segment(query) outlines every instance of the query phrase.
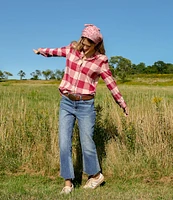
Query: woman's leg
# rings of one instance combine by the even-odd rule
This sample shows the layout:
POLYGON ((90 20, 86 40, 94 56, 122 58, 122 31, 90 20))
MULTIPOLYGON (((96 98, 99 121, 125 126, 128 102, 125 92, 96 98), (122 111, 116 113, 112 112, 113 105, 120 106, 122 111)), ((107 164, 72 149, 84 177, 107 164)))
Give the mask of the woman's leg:
POLYGON ((72 158, 72 140, 73 130, 75 119, 75 117, 73 113, 73 102, 72 102, 65 97, 62 97, 60 105, 59 118, 59 138, 60 156, 60 175, 65 179, 67 183, 71 180, 74 179, 74 172, 72 158))
POLYGON ((83 158, 83 168, 84 172, 88 174, 90 177, 90 175, 94 175, 100 172, 100 167, 97 154, 96 147, 93 139, 94 129, 96 114, 94 106, 94 99, 87 101, 79 101, 77 105, 77 110, 76 115, 78 122, 80 134, 80 138, 82 150, 83 158))

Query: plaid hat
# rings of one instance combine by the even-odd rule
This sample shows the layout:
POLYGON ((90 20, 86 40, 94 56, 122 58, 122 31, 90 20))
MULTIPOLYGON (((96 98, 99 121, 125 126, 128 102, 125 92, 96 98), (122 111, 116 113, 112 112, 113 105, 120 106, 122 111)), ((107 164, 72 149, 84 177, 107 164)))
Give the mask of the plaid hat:
POLYGON ((96 44, 97 44, 103 40, 102 34, 100 33, 100 29, 94 25, 92 24, 85 24, 85 27, 82 32, 82 37, 85 37, 91 40, 96 44))

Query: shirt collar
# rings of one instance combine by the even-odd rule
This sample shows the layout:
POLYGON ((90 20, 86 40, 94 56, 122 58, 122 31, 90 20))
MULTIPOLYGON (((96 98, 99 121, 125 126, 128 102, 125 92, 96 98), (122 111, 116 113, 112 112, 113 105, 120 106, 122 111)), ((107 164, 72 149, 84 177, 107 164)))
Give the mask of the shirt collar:
MULTIPOLYGON (((99 54, 100 56, 99 52, 95 52, 93 56, 89 58, 84 59, 87 60, 92 60, 97 58, 98 56, 99 54)), ((82 58, 84 55, 84 53, 82 52, 77 51, 78 56, 82 59, 82 58)))

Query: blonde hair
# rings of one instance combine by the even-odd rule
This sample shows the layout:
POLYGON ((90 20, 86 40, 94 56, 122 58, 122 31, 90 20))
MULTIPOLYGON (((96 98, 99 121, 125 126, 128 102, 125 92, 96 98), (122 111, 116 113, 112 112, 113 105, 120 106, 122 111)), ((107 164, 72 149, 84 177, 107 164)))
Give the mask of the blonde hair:
MULTIPOLYGON (((79 51, 82 51, 83 47, 83 44, 82 44, 84 37, 82 37, 78 40, 80 41, 72 41, 71 43, 73 48, 79 51)), ((98 43, 95 47, 95 51, 100 53, 101 54, 105 55, 105 50, 103 40, 102 41, 98 43)), ((93 41, 87 38, 85 39, 87 39, 89 43, 94 44, 95 44, 93 41)))

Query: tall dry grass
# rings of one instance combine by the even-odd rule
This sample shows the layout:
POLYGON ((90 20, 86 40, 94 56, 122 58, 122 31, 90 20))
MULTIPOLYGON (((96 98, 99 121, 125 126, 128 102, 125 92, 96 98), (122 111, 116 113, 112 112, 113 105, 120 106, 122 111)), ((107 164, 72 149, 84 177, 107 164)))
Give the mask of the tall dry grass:
POLYGON ((0 102, 1 107, 0 112, 0 144, 1 142, 0 151, 0 166, 1 170, 5 170, 14 172, 26 170, 38 172, 51 172, 55 169, 58 170, 59 168, 58 160, 57 137, 57 121, 59 101, 57 87, 41 86, 33 86, 35 85, 27 86, 22 86, 14 85, 12 86, 7 86, 1 87, 0 102))
MULTIPOLYGON (((129 107, 129 118, 124 117, 122 111, 114 101, 105 85, 99 84, 95 101, 97 112, 97 119, 95 133, 95 139, 102 168, 104 175, 128 178, 140 177, 145 178, 160 178, 168 176, 172 176, 173 150, 173 108, 173 87, 141 86, 119 86, 120 89, 129 107)), ((14 173, 24 172, 48 174, 55 176, 59 174, 58 126, 58 113, 60 97, 57 89, 57 85, 26 85, 1 85, 0 86, 0 171, 14 173)), ((73 144, 73 153, 76 167, 81 168, 81 157, 75 154, 76 152, 81 153, 77 135, 78 131, 77 126, 75 126, 75 132, 73 144)))
POLYGON ((141 177, 160 178, 164 176, 173 176, 173 122, 172 124, 173 118, 173 87, 133 86, 122 86, 121 89, 123 95, 127 102, 129 109, 129 117, 125 118, 122 114, 120 109, 116 106, 112 98, 109 94, 109 91, 104 90, 104 94, 102 94, 103 101, 99 101, 105 110, 103 117, 107 123, 109 134, 114 135, 111 139, 106 148, 107 156, 104 163, 104 169, 112 175, 124 177, 141 177))

